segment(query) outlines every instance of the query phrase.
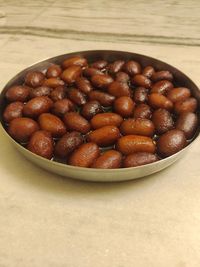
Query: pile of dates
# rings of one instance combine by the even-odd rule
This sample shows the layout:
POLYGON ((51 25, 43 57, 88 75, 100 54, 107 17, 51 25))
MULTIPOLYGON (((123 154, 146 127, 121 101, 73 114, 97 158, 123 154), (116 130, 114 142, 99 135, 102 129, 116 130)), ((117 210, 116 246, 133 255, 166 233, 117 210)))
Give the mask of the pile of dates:
POLYGON ((23 84, 18 84, 8 88, 5 94, 6 106, 3 115, 4 122, 9 135, 32 152, 42 157, 75 166, 107 169, 139 166, 157 161, 170 156, 184 148, 192 140, 197 130, 198 118, 196 113, 198 102, 191 94, 190 89, 177 84, 172 73, 167 70, 157 70, 152 66, 143 66, 134 60, 118 60, 111 62, 101 59, 94 62, 88 62, 86 58, 75 56, 66 59, 59 65, 51 64, 43 71, 36 70, 30 71, 25 75, 23 84))

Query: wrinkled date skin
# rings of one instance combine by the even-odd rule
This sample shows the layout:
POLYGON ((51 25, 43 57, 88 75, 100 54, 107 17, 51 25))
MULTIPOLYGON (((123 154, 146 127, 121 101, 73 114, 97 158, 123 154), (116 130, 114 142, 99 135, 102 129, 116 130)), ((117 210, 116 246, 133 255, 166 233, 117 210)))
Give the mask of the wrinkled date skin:
POLYGON ((2 115, 4 126, 12 138, 37 155, 48 159, 79 167, 102 169, 111 169, 137 167, 161 160, 178 152, 191 142, 197 137, 199 120, 199 104, 196 97, 184 81, 179 80, 177 74, 167 69, 160 69, 161 64, 153 65, 145 60, 137 61, 137 57, 124 58, 123 53, 118 57, 105 55, 104 57, 85 58, 79 54, 75 56, 66 56, 62 62, 50 63, 43 69, 36 69, 26 72, 18 84, 14 84, 4 92, 5 106, 2 115))

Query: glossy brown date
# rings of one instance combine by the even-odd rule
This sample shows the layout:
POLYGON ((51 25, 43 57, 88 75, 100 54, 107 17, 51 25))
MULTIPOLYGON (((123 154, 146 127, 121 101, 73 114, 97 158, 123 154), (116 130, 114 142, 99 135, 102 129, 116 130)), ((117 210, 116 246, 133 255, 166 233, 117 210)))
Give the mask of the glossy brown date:
POLYGON ((131 116, 133 113, 133 109, 134 111, 135 104, 131 97, 126 96, 122 96, 122 97, 117 98, 114 103, 114 108, 115 112, 119 114, 120 115, 125 118, 131 116))
POLYGON ((191 112, 184 112, 182 113, 181 113, 177 121, 176 122, 176 126, 175 124, 176 129, 182 130, 184 133, 187 139, 191 139, 194 135, 197 129, 198 125, 198 118, 196 114, 191 112))
POLYGON ((91 100, 96 100, 103 106, 107 107, 111 106, 115 99, 115 97, 111 95, 100 91, 94 90, 95 91, 91 91, 88 96, 89 96, 90 101, 91 100))
POLYGON ((64 158, 66 157, 81 145, 83 142, 84 141, 82 136, 80 132, 72 131, 74 132, 67 133, 60 138, 62 139, 59 139, 55 146, 55 148, 54 152, 56 156, 60 158, 64 158))
POLYGON ((22 112, 24 105, 22 102, 16 101, 18 102, 13 102, 9 104, 6 107, 3 113, 3 117, 4 121, 8 123, 13 120, 13 119, 22 117, 22 112))
POLYGON ((23 112, 24 116, 29 117, 35 118, 36 117, 43 113, 49 112, 49 111, 53 105, 53 102, 49 97, 45 96, 38 96, 40 97, 36 97, 30 100, 24 105, 23 112))
POLYGON ((125 168, 130 167, 135 167, 139 166, 144 165, 158 161, 158 156, 155 154, 147 152, 137 152, 132 154, 131 154, 125 157, 124 162, 123 160, 123 165, 125 168))
POLYGON ((51 133, 53 137, 60 137, 66 133, 66 127, 63 122, 60 118, 50 113, 43 113, 39 116, 38 121, 41 129, 47 131, 51 133))
POLYGON ((50 133, 46 131, 40 130, 35 132, 34 132, 30 139, 29 143, 28 144, 27 149, 36 154, 40 156, 45 158, 50 159, 53 157, 53 153, 54 145, 53 139, 50 133))
POLYGON ((172 155, 176 153, 182 149, 186 146, 186 139, 183 131, 175 129, 174 129, 167 132, 160 136, 157 142, 157 149, 159 154, 163 157, 167 157, 172 155))
POLYGON ((105 126, 100 128, 99 128, 89 133, 87 137, 87 140, 90 142, 96 143, 99 146, 104 147, 112 145, 117 141, 120 136, 120 134, 119 129, 115 126, 105 126))
POLYGON ((15 85, 17 86, 13 86, 9 88, 6 92, 5 96, 8 101, 11 102, 19 101, 22 102, 26 101, 29 97, 29 96, 31 89, 29 87, 20 85, 15 85))
POLYGON ((72 131, 77 131, 83 134, 85 134, 89 132, 90 130, 90 125, 88 121, 82 116, 79 113, 75 112, 69 112, 64 115, 63 120, 68 129, 72 131))
POLYGON ((152 121, 154 124, 156 131, 157 134, 162 134, 170 130, 174 127, 174 124, 172 116, 170 112, 169 112, 165 109, 157 109, 157 110, 153 112, 152 119, 152 121))
POLYGON ((130 135, 134 134, 135 135, 150 136, 150 137, 154 135, 155 129, 154 125, 151 120, 150 120, 143 118, 138 118, 134 119, 130 118, 124 121, 123 122, 120 127, 120 130, 123 135, 130 135))
POLYGON ((83 105, 81 112, 82 116, 86 118, 88 120, 92 119, 92 117, 93 117, 97 114, 102 112, 102 108, 100 103, 98 101, 94 100, 92 100, 88 101, 85 105, 83 105))
POLYGON ((115 113, 109 112, 105 112, 107 113, 103 113, 95 115, 91 120, 91 122, 90 122, 93 129, 97 129, 102 127, 105 126, 112 125, 118 127, 120 126, 123 120, 123 118, 119 115, 115 113))
POLYGON ((117 142, 116 148, 122 153, 122 154, 127 155, 137 152, 143 152, 154 153, 156 149, 156 147, 152 139, 149 137, 137 135, 128 135, 121 137, 117 142))
POLYGON ((122 157, 121 153, 115 150, 108 150, 98 157, 94 162, 91 167, 93 168, 108 169, 114 169, 119 168, 121 167, 122 157))
POLYGON ((39 126, 37 122, 32 119, 23 117, 21 118, 16 118, 11 121, 8 128, 8 133, 17 141, 21 143, 27 142, 32 134, 38 130, 39 130, 39 126))
POLYGON ((100 154, 100 150, 96 143, 89 142, 89 143, 82 144, 79 148, 75 150, 69 158, 68 163, 70 165, 82 167, 90 167, 93 163, 98 157, 100 154))
POLYGON ((183 87, 186 83, 180 81, 176 73, 173 73, 166 69, 160 69, 160 65, 147 65, 145 60, 137 61, 137 56, 125 61, 122 57, 110 59, 106 56, 102 58, 97 57, 92 61, 79 55, 68 57, 61 63, 51 63, 43 69, 36 69, 28 72, 22 77, 21 82, 5 90, 5 107, 2 113, 5 128, 12 137, 34 153, 45 158, 60 162, 66 159, 66 164, 83 167, 109 169, 140 166, 151 163, 174 154, 181 150, 195 138, 198 128, 198 103, 190 88, 183 87))

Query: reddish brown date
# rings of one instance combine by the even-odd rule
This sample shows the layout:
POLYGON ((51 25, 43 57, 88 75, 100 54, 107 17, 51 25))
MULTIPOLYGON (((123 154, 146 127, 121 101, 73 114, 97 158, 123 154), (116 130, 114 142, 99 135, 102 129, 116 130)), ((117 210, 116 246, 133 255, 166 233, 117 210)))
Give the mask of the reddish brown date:
POLYGON ((126 120, 121 124, 120 130, 123 135, 129 135, 133 134, 135 135, 150 136, 150 137, 154 135, 155 129, 154 125, 151 120, 146 119, 142 118, 138 118, 134 119, 131 118, 126 120))
POLYGON ((169 92, 169 94, 171 89, 172 91, 173 85, 170 81, 166 80, 162 80, 157 82, 152 86, 151 93, 156 93, 165 95, 166 94, 169 92))
POLYGON ((29 96, 31 89, 29 87, 20 85, 16 85, 11 87, 7 90, 5 95, 6 99, 10 102, 20 101, 22 102, 26 101, 29 97, 29 96))
POLYGON ((111 106, 115 99, 115 97, 109 94, 95 90, 89 93, 89 99, 92 100, 96 100, 103 106, 107 107, 111 106))
POLYGON ((152 115, 152 113, 151 109, 149 105, 145 104, 141 103, 143 104, 140 104, 135 107, 133 117, 136 118, 143 118, 150 119, 152 115))
POLYGON ((78 65, 73 65, 69 67, 63 71, 61 75, 61 79, 69 85, 73 84, 80 75, 82 71, 81 67, 78 65))
POLYGON ((97 129, 102 127, 104 126, 113 125, 117 127, 119 127, 123 120, 123 118, 119 115, 115 113, 109 112, 105 112, 107 113, 103 113, 95 115, 91 120, 91 125, 93 129, 97 129))
POLYGON ((174 110, 176 114, 180 114, 184 112, 195 112, 197 108, 197 100, 195 98, 191 97, 183 101, 179 101, 175 103, 174 110))
POLYGON ((80 77, 76 79, 75 83, 77 87, 82 93, 87 94, 93 90, 93 88, 89 80, 83 77, 80 77))
POLYGON ((31 71, 27 73, 25 77, 25 84, 29 86, 34 88, 37 87, 38 87, 42 85, 45 78, 45 76, 42 72, 38 71, 31 71))
POLYGON ((84 141, 82 136, 80 132, 72 131, 74 132, 67 133, 61 137, 56 144, 55 149, 54 151, 56 156, 60 158, 64 158, 66 157, 81 145, 83 142, 84 141))
POLYGON ((183 112, 185 113, 181 113, 175 125, 176 129, 182 130, 184 133, 187 139, 191 139, 194 135, 197 129, 198 125, 198 118, 196 114, 191 112, 183 112))
POLYGON ((91 78, 91 81, 94 86, 99 89, 106 89, 113 81, 112 77, 106 74, 95 74, 97 75, 93 75, 91 78))
POLYGON ((158 156, 156 154, 145 152, 138 152, 131 154, 127 156, 126 157, 123 162, 123 165, 125 168, 130 167, 135 167, 152 163, 158 161, 158 156))
POLYGON ((121 153, 115 150, 109 150, 105 152, 100 156, 98 157, 92 165, 91 167, 93 168, 108 169, 112 169, 119 168, 121 167, 122 157, 121 153))
POLYGON ((62 116, 66 113, 70 111, 74 111, 75 110, 75 106, 69 99, 65 98, 66 99, 63 99, 56 101, 53 105, 52 109, 51 109, 54 114, 58 116, 62 116))
POLYGON ((7 106, 6 107, 3 113, 3 117, 4 121, 8 123, 13 120, 13 119, 22 117, 22 112, 24 105, 22 102, 16 101, 18 102, 13 102, 11 103, 7 106))
POLYGON ((32 98, 42 96, 49 96, 52 90, 50 87, 45 86, 41 86, 36 88, 31 89, 30 94, 30 98, 32 98))
POLYGON ((47 69, 46 76, 48 78, 56 78, 60 76, 62 72, 62 68, 58 65, 54 64, 48 67, 50 68, 47 69))
POLYGON ((174 88, 169 91, 167 95, 168 99, 169 99, 174 103, 179 101, 183 101, 190 97, 191 95, 191 93, 189 89, 184 87, 176 87, 178 88, 174 88))
POLYGON ((148 89, 143 87, 137 87, 134 91, 134 101, 137 103, 145 103, 148 99, 148 89))
POLYGON ((66 92, 64 87, 62 86, 58 86, 60 87, 57 87, 53 90, 52 90, 50 94, 50 98, 55 102, 59 100, 61 100, 65 98, 66 92))
POLYGON ((64 81, 59 78, 51 77, 53 78, 49 78, 45 80, 44 81, 42 84, 44 86, 46 86, 51 88, 55 88, 61 86, 65 85, 64 84, 64 81))
POLYGON ((24 106, 23 110, 23 114, 28 117, 32 117, 33 118, 38 116, 43 113, 49 112, 49 111, 53 105, 53 102, 49 97, 45 96, 39 96, 41 97, 36 97, 28 101, 24 106))
POLYGON ((17 141, 23 143, 27 142, 32 134, 38 130, 39 130, 39 126, 37 122, 32 119, 22 117, 24 118, 16 118, 11 121, 8 128, 8 133, 17 141))
POLYGON ((90 125, 88 121, 78 113, 76 112, 69 112, 65 114, 63 119, 65 124, 69 130, 73 131, 77 131, 84 134, 88 133, 90 130, 90 125))
POLYGON ((173 80, 173 76, 171 72, 163 70, 161 71, 154 72, 152 76, 151 77, 152 81, 156 82, 162 80, 167 80, 171 81, 173 80))
POLYGON ((174 127, 174 124, 172 116, 166 109, 157 109, 157 110, 153 112, 152 119, 152 121, 154 124, 156 131, 158 134, 162 134, 170 130, 174 127))
POLYGON ((122 154, 127 155, 137 152, 143 152, 154 153, 156 149, 156 147, 152 139, 149 137, 137 135, 127 135, 120 138, 117 143, 117 150, 119 150, 122 154))
POLYGON ((156 109, 157 108, 161 108, 165 109, 170 110, 173 108, 173 104, 168 98, 163 95, 157 93, 153 93, 149 95, 148 102, 151 107, 156 109))
POLYGON ((71 165, 81 167, 90 167, 93 163, 99 156, 100 154, 100 150, 96 143, 88 142, 90 143, 83 144, 77 149, 73 152, 68 161, 68 164, 71 165))
POLYGON ((113 145, 117 140, 120 136, 120 134, 119 129, 115 126, 106 126, 99 128, 93 131, 88 134, 87 139, 89 142, 93 142, 102 147, 113 145))
POLYGON ((63 61, 62 65, 64 69, 69 68, 67 67, 73 66, 73 65, 82 67, 87 66, 87 60, 85 58, 77 56, 68 58, 67 59, 63 61))
POLYGON ((140 74, 142 70, 141 67, 141 65, 137 62, 133 60, 126 62, 123 66, 123 70, 127 73, 132 76, 138 74, 140 74))
POLYGON ((40 156, 45 158, 50 159, 53 157, 53 153, 54 145, 53 139, 50 133, 46 131, 41 130, 33 133, 28 144, 27 149, 36 154, 40 156))
POLYGON ((186 146, 186 139, 183 131, 175 129, 174 129, 167 132, 160 136, 157 142, 157 149, 159 154, 163 157, 167 157, 172 155, 176 153, 182 149, 186 146))
POLYGON ((90 100, 92 101, 88 101, 82 108, 81 112, 82 116, 86 118, 88 120, 89 120, 97 114, 102 112, 102 108, 100 103, 99 102, 95 100, 90 100))
POLYGON ((149 88, 147 89, 151 88, 152 83, 150 79, 145 76, 141 74, 139 74, 135 75, 132 79, 132 83, 137 86, 142 86, 140 87, 149 88))
POLYGON ((152 76, 155 72, 154 68, 151 66, 146 66, 143 70, 142 74, 148 78, 151 78, 152 76))
POLYGON ((60 118, 50 113, 44 113, 39 116, 38 121, 41 129, 47 131, 51 133, 53 137, 60 137, 66 133, 66 128, 64 124, 60 118))
POLYGON ((79 106, 84 105, 86 102, 86 97, 81 91, 76 88, 73 88, 69 90, 68 95, 69 99, 74 103, 79 106))
POLYGON ((131 97, 126 96, 122 96, 122 97, 117 98, 114 103, 114 108, 115 112, 122 116, 123 117, 128 117, 132 115, 133 113, 133 109, 134 111, 135 104, 131 97))
POLYGON ((127 83, 124 83, 115 81, 113 82, 112 82, 108 88, 108 93, 111 95, 116 96, 114 97, 128 96, 130 97, 131 95, 131 90, 127 83))

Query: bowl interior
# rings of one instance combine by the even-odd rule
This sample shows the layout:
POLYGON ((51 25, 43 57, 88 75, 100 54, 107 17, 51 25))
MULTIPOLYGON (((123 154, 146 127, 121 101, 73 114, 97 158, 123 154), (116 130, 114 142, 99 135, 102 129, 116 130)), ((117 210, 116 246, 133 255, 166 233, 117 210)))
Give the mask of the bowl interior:
MULTIPOLYGON (((5 127, 2 116, 3 112, 6 105, 5 94, 7 89, 13 85, 22 84, 24 80, 24 77, 28 71, 33 70, 39 70, 43 71, 48 67, 50 63, 60 64, 63 60, 73 56, 81 56, 86 57, 89 63, 100 59, 104 59, 110 62, 121 59, 122 60, 135 60, 139 62, 144 67, 149 65, 153 65, 156 70, 169 70, 174 76, 175 86, 178 85, 182 87, 187 87, 191 90, 192 94, 197 100, 200 107, 200 92, 198 88, 190 78, 180 71, 174 67, 166 63, 161 61, 144 55, 133 53, 121 51, 99 50, 94 50, 92 51, 84 51, 61 55, 48 59, 44 60, 33 65, 23 70, 10 80, 5 86, 2 91, 0 95, 0 120, 2 125, 5 131, 5 127)), ((17 146, 23 154, 40 166, 62 175, 69 176, 74 178, 83 179, 81 172, 86 173, 89 175, 87 180, 93 180, 94 174, 100 173, 99 179, 94 179, 99 181, 105 180, 102 176, 103 172, 105 174, 110 173, 110 176, 105 179, 112 181, 116 179, 113 178, 113 173, 105 170, 95 169, 95 173, 91 169, 71 166, 54 162, 55 167, 48 168, 52 165, 52 161, 47 160, 40 157, 27 150, 20 146, 13 138, 12 140, 17 146), (39 164, 38 157, 43 164, 39 164), (65 173, 65 169, 67 170, 65 173), (72 173, 70 172, 72 169, 72 173)), ((183 154, 179 152, 170 157, 147 165, 141 166, 134 168, 130 168, 118 169, 114 170, 115 173, 119 173, 116 177, 117 180, 126 180, 134 178, 138 178, 152 173, 160 170, 173 163, 173 158, 174 160, 178 159, 177 154, 183 154), (152 172, 151 166, 154 168, 152 172), (123 174, 128 173, 128 176, 123 174), (147 169, 147 171, 142 171, 147 169), (166 162, 166 164, 162 163, 166 162)), ((199 128, 197 133, 194 139, 196 139, 199 134, 199 128)))

